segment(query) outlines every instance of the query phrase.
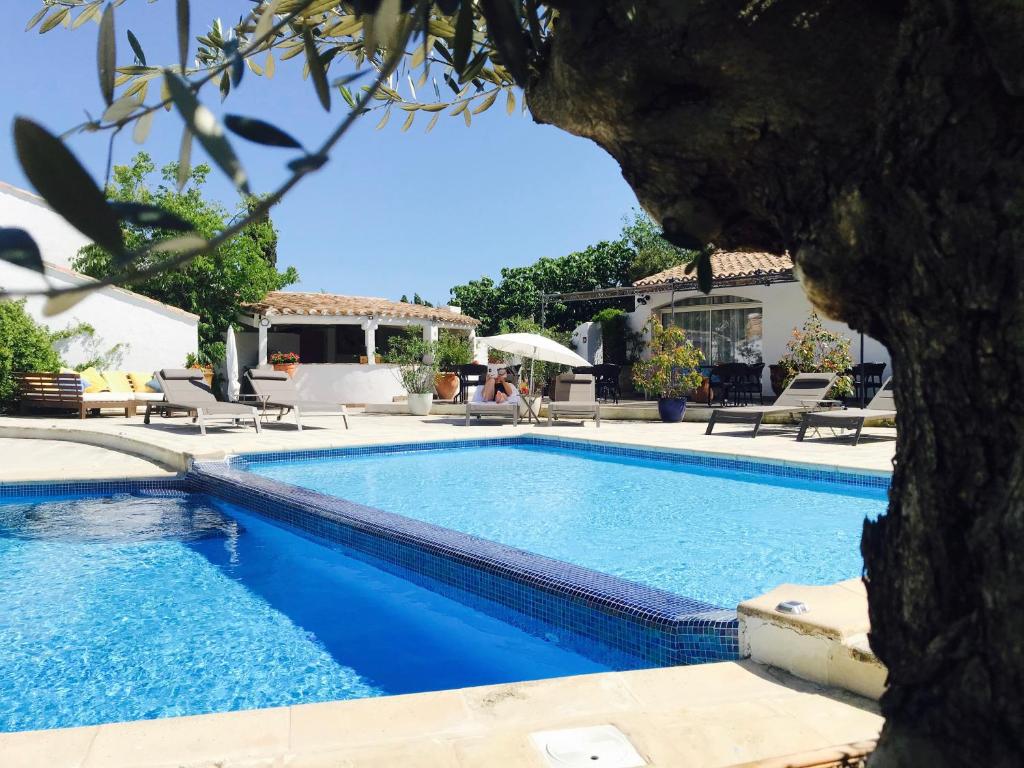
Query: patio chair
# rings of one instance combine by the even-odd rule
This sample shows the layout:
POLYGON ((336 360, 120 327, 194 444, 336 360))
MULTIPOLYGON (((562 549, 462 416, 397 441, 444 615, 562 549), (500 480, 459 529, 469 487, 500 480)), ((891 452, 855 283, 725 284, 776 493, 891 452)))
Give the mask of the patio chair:
POLYGON ((202 435, 206 436, 206 422, 212 419, 228 419, 234 422, 241 418, 253 418, 257 434, 261 432, 261 428, 258 411, 255 407, 236 403, 219 402, 205 382, 202 371, 194 369, 162 369, 156 373, 156 378, 165 396, 165 401, 159 402, 147 401, 144 423, 149 425, 152 413, 174 411, 185 411, 193 414, 193 421, 198 423, 202 435))
POLYGON ((812 410, 824 401, 836 378, 836 374, 814 373, 800 373, 792 380, 773 405, 748 406, 714 410, 706 430, 707 435, 711 435, 715 425, 719 423, 734 423, 751 424, 753 428, 752 437, 756 437, 765 416, 805 413, 812 410))
POLYGON ((268 408, 275 408, 279 410, 277 418, 279 422, 285 413, 293 410, 298 431, 302 430, 302 415, 317 412, 341 415, 346 429, 349 427, 345 405, 305 399, 299 392, 294 382, 286 372, 269 369, 249 369, 245 375, 254 393, 250 396, 259 399, 264 416, 268 408))
POLYGON ((851 408, 831 411, 811 412, 803 414, 797 438, 798 442, 803 440, 809 428, 825 427, 854 430, 852 445, 858 445, 863 427, 867 421, 894 418, 896 413, 892 384, 893 380, 890 376, 865 408, 851 408))
POLYGON ((619 401, 620 393, 619 381, 621 370, 621 366, 614 364, 606 364, 595 365, 592 372, 595 376, 596 398, 602 400, 611 400, 617 405, 619 401))
POLYGON ((481 386, 485 383, 488 372, 488 366, 483 364, 465 364, 458 367, 458 372, 460 383, 460 388, 458 393, 456 399, 464 403, 469 401, 468 392, 470 387, 481 386))
POLYGON ((560 374, 556 377, 551 401, 547 405, 549 428, 559 417, 583 420, 593 418, 597 427, 600 427, 600 405, 595 398, 595 376, 573 372, 560 374))

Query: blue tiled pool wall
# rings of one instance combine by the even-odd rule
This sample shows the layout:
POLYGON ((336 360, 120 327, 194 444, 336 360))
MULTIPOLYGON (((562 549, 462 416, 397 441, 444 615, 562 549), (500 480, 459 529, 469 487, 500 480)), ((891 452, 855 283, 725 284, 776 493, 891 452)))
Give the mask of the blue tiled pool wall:
POLYGON ((169 492, 185 493, 188 488, 187 476, 171 476, 166 478, 99 481, 92 480, 57 482, 53 481, 33 482, 0 483, 0 498, 21 498, 84 495, 109 495, 160 492, 161 496, 169 492))
POLYGON ((222 462, 200 462, 189 473, 191 487, 235 503, 307 533, 364 554, 394 572, 512 623, 541 636, 553 634, 566 646, 604 662, 615 655, 614 665, 623 667, 696 663, 739 658, 738 623, 735 612, 458 532, 247 473, 222 462))
POLYGON ((531 435, 522 435, 513 437, 361 446, 308 450, 242 454, 227 459, 233 465, 240 466, 307 459, 358 456, 499 446, 509 447, 522 446, 554 449, 643 460, 665 462, 687 466, 746 474, 762 478, 781 478, 839 486, 889 490, 891 474, 846 471, 830 468, 748 459, 739 459, 696 452, 662 450, 617 444, 531 435))

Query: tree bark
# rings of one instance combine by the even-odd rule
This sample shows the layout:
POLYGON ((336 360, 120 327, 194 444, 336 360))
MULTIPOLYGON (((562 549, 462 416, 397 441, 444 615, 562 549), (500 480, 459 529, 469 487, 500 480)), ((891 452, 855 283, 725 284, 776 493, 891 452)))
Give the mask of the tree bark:
POLYGON ((567 7, 558 22, 539 74, 526 91, 534 117, 596 141, 619 161, 625 178, 676 244, 707 243, 793 252, 809 297, 823 312, 879 339, 889 348, 896 376, 899 438, 888 514, 865 526, 863 544, 874 650, 889 669, 889 687, 881 702, 886 724, 872 765, 901 766, 1024 765, 1024 407, 1018 383, 1024 380, 1024 190, 1024 5, 1013 0, 850 2, 779 0, 665 0, 643 3, 609 0, 584 15, 567 7))

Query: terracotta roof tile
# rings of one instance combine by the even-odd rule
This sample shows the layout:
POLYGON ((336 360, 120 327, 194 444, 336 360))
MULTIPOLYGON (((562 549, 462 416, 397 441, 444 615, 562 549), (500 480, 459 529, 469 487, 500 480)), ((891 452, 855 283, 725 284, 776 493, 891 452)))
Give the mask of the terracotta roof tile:
MULTIPOLYGON (((793 262, 788 254, 777 255, 764 252, 740 252, 718 251, 711 255, 712 272, 714 280, 721 280, 782 274, 793 271, 793 262)), ((679 283, 696 283, 696 274, 685 274, 685 265, 680 265, 644 278, 635 282, 634 286, 646 286, 670 282, 674 280, 679 283)))
POLYGON ((373 316, 379 318, 425 319, 467 326, 479 326, 479 321, 469 316, 454 312, 446 307, 432 307, 371 297, 344 296, 332 294, 283 291, 270 292, 262 301, 244 305, 255 312, 269 316, 308 315, 335 316, 373 316))

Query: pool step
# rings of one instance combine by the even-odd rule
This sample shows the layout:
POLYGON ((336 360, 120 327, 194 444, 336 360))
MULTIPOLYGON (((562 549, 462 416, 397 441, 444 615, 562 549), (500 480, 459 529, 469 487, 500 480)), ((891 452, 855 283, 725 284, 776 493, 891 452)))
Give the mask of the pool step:
POLYGON ((877 700, 885 689, 886 669, 871 650, 868 641, 869 624, 866 593, 862 582, 858 578, 827 586, 813 586, 784 584, 759 597, 746 601, 738 606, 741 654, 757 662, 777 667, 807 680, 844 689, 877 700), (803 614, 778 609, 781 604, 794 601, 802 603, 808 608, 803 614))

